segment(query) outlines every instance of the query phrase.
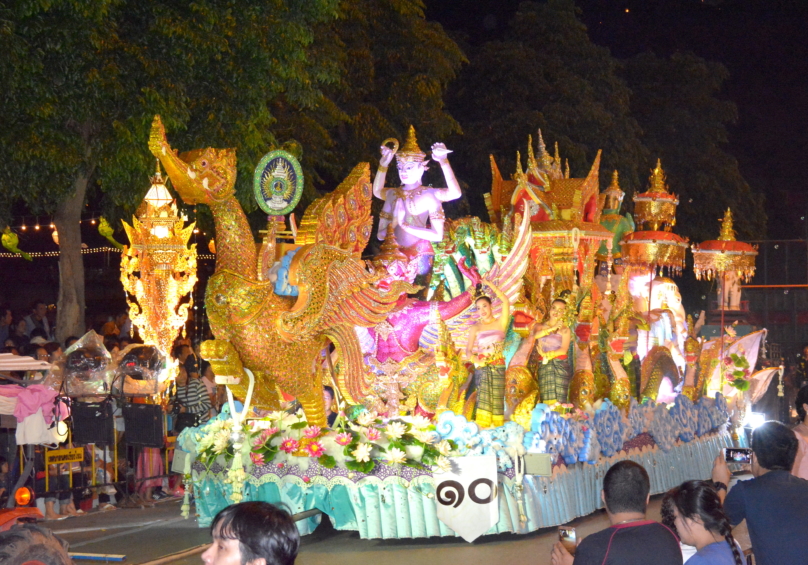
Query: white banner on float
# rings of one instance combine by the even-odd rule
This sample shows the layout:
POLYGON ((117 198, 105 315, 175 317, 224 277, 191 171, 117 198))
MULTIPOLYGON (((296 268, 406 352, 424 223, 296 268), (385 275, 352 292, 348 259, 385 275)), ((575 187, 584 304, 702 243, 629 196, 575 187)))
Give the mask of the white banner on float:
POLYGON ((484 534, 499 521, 499 513, 496 456, 471 456, 467 457, 452 458, 452 472, 434 474, 437 506, 437 516, 440 520, 464 539, 469 542, 484 534))

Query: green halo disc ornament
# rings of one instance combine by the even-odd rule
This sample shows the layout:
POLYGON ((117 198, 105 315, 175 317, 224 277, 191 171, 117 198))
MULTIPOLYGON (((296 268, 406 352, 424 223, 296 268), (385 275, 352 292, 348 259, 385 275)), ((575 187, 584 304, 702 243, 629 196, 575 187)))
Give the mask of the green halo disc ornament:
POLYGON ((282 150, 276 150, 270 152, 263 157, 257 166, 254 173, 254 196, 260 208, 269 215, 281 216, 291 213, 300 200, 304 184, 304 179, 301 166, 297 159, 290 153, 282 150))

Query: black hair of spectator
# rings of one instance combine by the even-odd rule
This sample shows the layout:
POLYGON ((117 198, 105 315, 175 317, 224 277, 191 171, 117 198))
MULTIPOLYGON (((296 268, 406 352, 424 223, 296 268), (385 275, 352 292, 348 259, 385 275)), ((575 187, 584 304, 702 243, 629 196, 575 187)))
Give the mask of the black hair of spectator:
POLYGON ((674 497, 675 491, 679 488, 677 487, 666 492, 661 501, 660 513, 661 517, 660 522, 674 532, 679 538, 681 537, 675 526, 674 497))
POLYGON ((795 460, 798 448, 798 440, 793 431, 783 424, 776 421, 767 421, 752 432, 752 448, 760 466, 771 471, 778 470, 791 471, 795 460))
POLYGON ((0 303, 0 317, 5 316, 6 312, 8 312, 12 311, 10 304, 6 303, 0 303))
POLYGON ((606 473, 603 483, 603 488, 605 503, 609 512, 613 514, 624 512, 646 512, 647 501, 650 490, 650 482, 648 474, 642 465, 625 459, 613 465, 606 473))
POLYGON ((332 400, 335 399, 335 394, 334 389, 330 386, 326 385, 323 387, 324 391, 327 391, 331 396, 332 400))
POLYGON ((723 508, 721 501, 711 482, 698 480, 691 480, 684 483, 668 492, 672 497, 673 504, 681 517, 700 521, 705 529, 711 533, 716 534, 724 538, 731 547, 736 565, 744 565, 743 558, 735 543, 732 533, 732 528, 723 508))
POLYGON ((50 355, 54 354, 57 350, 61 349, 62 345, 57 342, 49 342, 41 346, 48 352, 49 356, 50 355))
POLYGON ((2 467, 2 465, 7 463, 8 462, 6 458, 2 456, 0 456, 0 467, 2 467))
POLYGON ((799 420, 800 423, 804 422, 806 417, 806 411, 804 407, 805 404, 808 404, 808 383, 807 385, 802 386, 798 392, 795 401, 795 405, 799 420))
POLYGON ((19 355, 19 350, 15 347, 9 346, 5 346, 1 348, 0 349, 0 353, 10 353, 14 354, 19 355))
POLYGON ((41 299, 36 299, 38 300, 33 301, 31 305, 31 310, 34 310, 41 304, 47 307, 48 303, 41 299))
POLYGON ((299 533, 291 515, 286 511, 266 502, 253 501, 239 503, 226 507, 217 514, 211 525, 211 534, 213 538, 238 540, 241 553, 242 565, 259 558, 265 559, 267 565, 293 565, 299 549, 299 533))
POLYGON ((174 359, 178 359, 180 356, 182 352, 182 345, 176 345, 172 348, 171 353, 171 357, 174 359))
POLYGON ((69 348, 71 345, 79 340, 79 337, 72 335, 68 336, 65 340, 65 349, 69 348))
POLYGON ((48 336, 46 332, 41 328, 34 328, 31 332, 29 337, 32 339, 36 337, 40 337, 47 340, 48 336))
POLYGON ((29 343, 20 348, 20 354, 23 356, 27 356, 31 357, 36 358, 37 352, 41 347, 41 345, 33 343, 29 343))

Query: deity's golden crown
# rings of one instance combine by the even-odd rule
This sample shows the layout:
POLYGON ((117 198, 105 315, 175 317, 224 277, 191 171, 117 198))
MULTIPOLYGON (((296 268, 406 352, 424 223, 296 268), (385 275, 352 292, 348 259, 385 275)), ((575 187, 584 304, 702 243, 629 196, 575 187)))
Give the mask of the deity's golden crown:
POLYGON ((408 129, 407 137, 403 146, 398 151, 396 154, 397 161, 402 162, 423 162, 426 157, 426 153, 423 152, 418 145, 416 135, 415 129, 411 124, 408 129))
POLYGON ((611 184, 609 186, 603 193, 605 197, 613 196, 618 199, 618 203, 622 203, 625 193, 621 189, 619 185, 618 170, 613 171, 611 184))

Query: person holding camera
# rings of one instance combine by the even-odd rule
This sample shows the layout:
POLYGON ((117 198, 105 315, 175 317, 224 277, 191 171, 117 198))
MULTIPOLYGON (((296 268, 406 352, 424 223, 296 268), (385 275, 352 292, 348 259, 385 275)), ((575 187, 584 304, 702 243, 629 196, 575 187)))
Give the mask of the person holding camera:
POLYGON ((777 421, 768 421, 753 431, 751 469, 754 479, 738 482, 729 493, 726 488, 731 478, 731 474, 723 455, 718 456, 714 463, 712 474, 713 482, 723 503, 726 515, 733 526, 746 519, 756 563, 760 565, 808 565, 808 554, 799 542, 808 535, 808 482, 791 474, 798 448, 798 440, 792 430, 777 421))
POLYGON ((647 506, 650 498, 650 479, 646 470, 638 463, 628 460, 622 460, 613 465, 604 476, 601 495, 611 527, 585 537, 577 547, 574 557, 561 541, 555 543, 551 555, 551 565, 646 565, 650 563, 657 565, 682 565, 683 559, 677 536, 665 525, 646 519, 647 506))

